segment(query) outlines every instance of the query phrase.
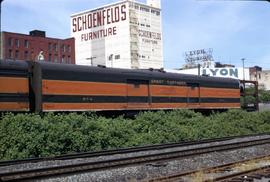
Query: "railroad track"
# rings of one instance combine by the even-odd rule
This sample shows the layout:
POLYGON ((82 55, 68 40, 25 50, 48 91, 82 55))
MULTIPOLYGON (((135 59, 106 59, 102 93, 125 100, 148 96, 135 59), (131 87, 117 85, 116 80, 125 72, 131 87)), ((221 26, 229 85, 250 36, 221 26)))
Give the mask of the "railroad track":
MULTIPOLYGON (((51 160, 63 160, 79 158, 95 158, 102 155, 117 155, 125 153, 134 153, 137 155, 129 156, 124 155, 123 157, 86 162, 88 161, 86 159, 83 163, 63 165, 51 167, 45 167, 37 169, 31 169, 9 172, 0 172, 0 181, 12 181, 31 180, 39 178, 48 178, 53 176, 66 175, 74 173, 80 173, 97 171, 110 169, 115 168, 119 168, 127 166, 131 166, 143 164, 148 164, 180 158, 203 154, 213 152, 217 152, 231 150, 259 145, 268 144, 270 143, 270 135, 263 134, 265 135, 260 135, 259 134, 260 138, 256 138, 257 135, 253 135, 255 138, 244 141, 232 141, 235 139, 239 139, 244 137, 229 137, 224 139, 208 140, 204 140, 200 142, 188 142, 180 144, 174 144, 160 145, 127 149, 116 150, 104 152, 88 153, 69 155, 57 157, 51 160), (138 151, 150 151, 153 150, 156 152, 152 153, 138 154, 138 151), (189 148, 186 146, 192 146, 196 146, 189 148), (179 149, 182 147, 187 147, 184 149, 179 149)), ((17 165, 15 161, 13 164, 12 165, 12 161, 6 162, 6 166, 17 165)), ((31 161, 24 160, 24 162, 28 163, 31 161)), ((1 167, 5 167, 3 162, 1 167)), ((37 162, 38 158, 33 161, 37 162)))
POLYGON ((148 180, 148 182, 163 182, 180 181, 184 181, 186 182, 191 181, 210 182, 214 181, 216 182, 220 181, 225 182, 234 181, 232 182, 248 181, 261 180, 266 179, 263 181, 269 181, 270 177, 270 156, 269 155, 265 156, 262 156, 251 159, 239 161, 232 163, 227 164, 208 168, 204 169, 196 170, 183 173, 178 173, 171 175, 161 177, 148 180))
POLYGON ((179 143, 172 143, 157 145, 145 146, 130 148, 126 148, 111 150, 99 151, 91 152, 75 153, 49 157, 32 158, 28 159, 16 160, 0 161, 0 167, 4 166, 15 165, 23 164, 28 163, 35 163, 47 161, 58 160, 69 160, 79 158, 88 158, 93 157, 108 156, 116 154, 123 154, 139 152, 155 150, 160 150, 174 148, 185 146, 197 145, 214 142, 219 142, 231 140, 235 139, 239 139, 248 137, 252 137, 268 135, 270 136, 270 133, 263 133, 261 134, 246 135, 238 136, 234 136, 219 138, 211 139, 207 139, 196 141, 183 141, 179 143))
MULTIPOLYGON (((208 139, 197 141, 184 141, 180 143, 173 143, 158 145, 145 146, 133 148, 126 148, 111 150, 99 151, 93 152, 89 152, 77 153, 61 155, 52 157, 48 157, 34 158, 18 160, 0 161, 0 167, 3 166, 15 165, 29 163, 34 163, 46 161, 59 160, 69 160, 79 158, 85 158, 94 157, 107 156, 117 154, 122 154, 140 152, 154 150, 159 150, 173 148, 184 146, 186 146, 202 144, 206 143, 223 141, 235 139, 239 138, 243 138, 249 136, 259 136, 257 135, 246 135, 244 136, 234 136, 222 138, 212 139, 208 139)), ((268 134, 261 134, 264 135, 270 135, 270 133, 266 133, 268 134)))

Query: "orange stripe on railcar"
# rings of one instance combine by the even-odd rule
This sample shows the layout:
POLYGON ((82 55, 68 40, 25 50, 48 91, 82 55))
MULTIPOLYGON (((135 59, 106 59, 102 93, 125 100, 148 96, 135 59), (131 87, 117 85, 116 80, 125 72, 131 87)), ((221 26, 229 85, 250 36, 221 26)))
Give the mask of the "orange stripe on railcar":
POLYGON ((105 83, 93 82, 73 81, 52 80, 43 80, 42 83, 42 90, 43 94, 65 95, 108 95, 121 96, 126 95, 126 84, 116 83, 105 83))
POLYGON ((8 111, 6 110, 11 111, 29 111, 29 103, 27 102, 1 102, 0 106, 0 110, 3 111, 8 111))
POLYGON ((0 83, 1 87, 0 88, 0 93, 28 93, 29 91, 28 79, 27 78, 13 77, 0 77, 0 83))
POLYGON ((201 87, 200 90, 200 96, 203 97, 211 97, 228 98, 240 98, 240 91, 239 89, 235 89, 219 88, 209 88, 201 87))
POLYGON ((81 110, 79 111, 96 110, 123 110, 127 108, 127 103, 43 103, 43 111, 76 111, 81 110))

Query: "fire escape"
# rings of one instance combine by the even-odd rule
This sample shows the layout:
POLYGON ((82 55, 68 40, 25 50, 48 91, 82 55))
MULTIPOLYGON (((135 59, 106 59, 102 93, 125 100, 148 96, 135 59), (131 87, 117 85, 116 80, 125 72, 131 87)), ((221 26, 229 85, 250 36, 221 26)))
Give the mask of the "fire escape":
POLYGON ((137 14, 135 9, 131 8, 130 9, 130 42, 131 60, 131 68, 135 69, 140 68, 139 59, 139 30, 138 19, 137 14))

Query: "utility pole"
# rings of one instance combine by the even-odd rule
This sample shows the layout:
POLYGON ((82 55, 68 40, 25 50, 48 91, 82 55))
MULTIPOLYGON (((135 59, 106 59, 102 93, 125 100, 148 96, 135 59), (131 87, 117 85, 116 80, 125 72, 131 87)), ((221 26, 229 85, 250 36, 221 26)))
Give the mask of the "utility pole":
POLYGON ((2 43, 2 36, 1 23, 1 10, 2 2, 5 0, 0 0, 0 59, 4 58, 2 56, 2 46, 3 48, 2 43))
POLYGON ((242 60, 243 68, 243 80, 245 80, 245 73, 244 64, 245 58, 240 59, 242 60))
POLYGON ((86 58, 86 60, 90 60, 90 63, 92 67, 93 65, 93 59, 97 58, 94 56, 90 56, 92 57, 86 58))

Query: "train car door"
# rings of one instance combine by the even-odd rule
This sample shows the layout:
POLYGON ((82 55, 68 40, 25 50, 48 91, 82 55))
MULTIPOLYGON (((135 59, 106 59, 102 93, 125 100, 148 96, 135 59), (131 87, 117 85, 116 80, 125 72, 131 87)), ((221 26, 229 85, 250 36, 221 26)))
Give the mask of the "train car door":
POLYGON ((136 108, 140 109, 149 108, 151 103, 151 101, 149 89, 149 81, 147 80, 136 80, 131 79, 127 80, 127 107, 131 109, 136 109, 136 108))
POLYGON ((200 105, 200 88, 198 83, 187 83, 188 88, 187 91, 187 104, 188 108, 198 108, 200 105))

